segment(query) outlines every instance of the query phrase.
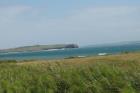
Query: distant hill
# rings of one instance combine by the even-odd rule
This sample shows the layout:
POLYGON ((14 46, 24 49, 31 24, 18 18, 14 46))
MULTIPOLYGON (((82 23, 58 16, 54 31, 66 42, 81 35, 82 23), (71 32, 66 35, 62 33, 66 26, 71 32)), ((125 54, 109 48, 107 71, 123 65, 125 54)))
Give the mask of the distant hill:
POLYGON ((40 45, 26 46, 21 47, 6 49, 0 50, 0 52, 19 52, 32 51, 39 51, 44 50, 57 49, 70 48, 78 48, 79 46, 75 44, 58 44, 54 45, 40 45))

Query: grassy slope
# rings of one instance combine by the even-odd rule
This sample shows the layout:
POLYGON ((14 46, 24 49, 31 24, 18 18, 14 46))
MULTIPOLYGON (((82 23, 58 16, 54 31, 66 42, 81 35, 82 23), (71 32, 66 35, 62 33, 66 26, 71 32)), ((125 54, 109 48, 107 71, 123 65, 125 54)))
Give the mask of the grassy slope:
POLYGON ((73 47, 78 48, 78 45, 74 44, 57 44, 55 45, 41 45, 27 46, 21 47, 8 49, 0 50, 0 52, 18 52, 31 51, 38 51, 43 50, 54 49, 58 49, 67 48, 68 45, 70 49, 71 48, 75 48, 73 47))
POLYGON ((1 63, 0 66, 0 93, 140 93, 140 53, 129 53, 131 54, 126 54, 111 56, 100 57, 78 58, 74 59, 56 60, 50 60, 46 61, 44 60, 27 62, 15 63, 1 63))

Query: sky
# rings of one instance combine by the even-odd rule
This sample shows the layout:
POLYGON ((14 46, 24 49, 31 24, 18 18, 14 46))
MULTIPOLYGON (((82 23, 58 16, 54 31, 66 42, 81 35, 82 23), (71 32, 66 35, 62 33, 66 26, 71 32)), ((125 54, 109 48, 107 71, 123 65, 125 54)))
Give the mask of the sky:
POLYGON ((140 0, 0 0, 0 49, 16 47, 21 46, 49 44, 60 44, 75 43, 81 46, 100 44, 119 42, 128 41, 140 41, 140 0))

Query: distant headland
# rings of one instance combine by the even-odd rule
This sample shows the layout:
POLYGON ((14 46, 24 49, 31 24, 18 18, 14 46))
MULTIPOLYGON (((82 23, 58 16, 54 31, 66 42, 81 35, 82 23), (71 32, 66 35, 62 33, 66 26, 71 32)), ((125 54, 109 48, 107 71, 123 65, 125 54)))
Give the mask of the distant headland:
POLYGON ((78 48, 80 47, 76 44, 56 44, 54 45, 39 45, 27 46, 19 47, 15 48, 5 49, 0 50, 0 52, 22 52, 35 51, 49 50, 58 49, 63 49, 74 48, 78 48))

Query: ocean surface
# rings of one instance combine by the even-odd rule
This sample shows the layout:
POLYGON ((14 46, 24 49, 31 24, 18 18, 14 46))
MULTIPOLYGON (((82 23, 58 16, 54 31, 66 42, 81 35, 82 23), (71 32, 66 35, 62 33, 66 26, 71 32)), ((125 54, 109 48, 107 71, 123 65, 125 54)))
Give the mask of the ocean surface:
POLYGON ((140 51, 140 43, 135 43, 137 44, 132 44, 116 45, 112 45, 98 46, 82 47, 81 48, 69 49, 53 50, 44 51, 28 52, 18 52, 0 53, 0 60, 25 60, 42 59, 58 59, 71 57, 84 56, 96 56, 98 55, 107 53, 108 54, 114 54, 118 53, 127 52, 140 51))

